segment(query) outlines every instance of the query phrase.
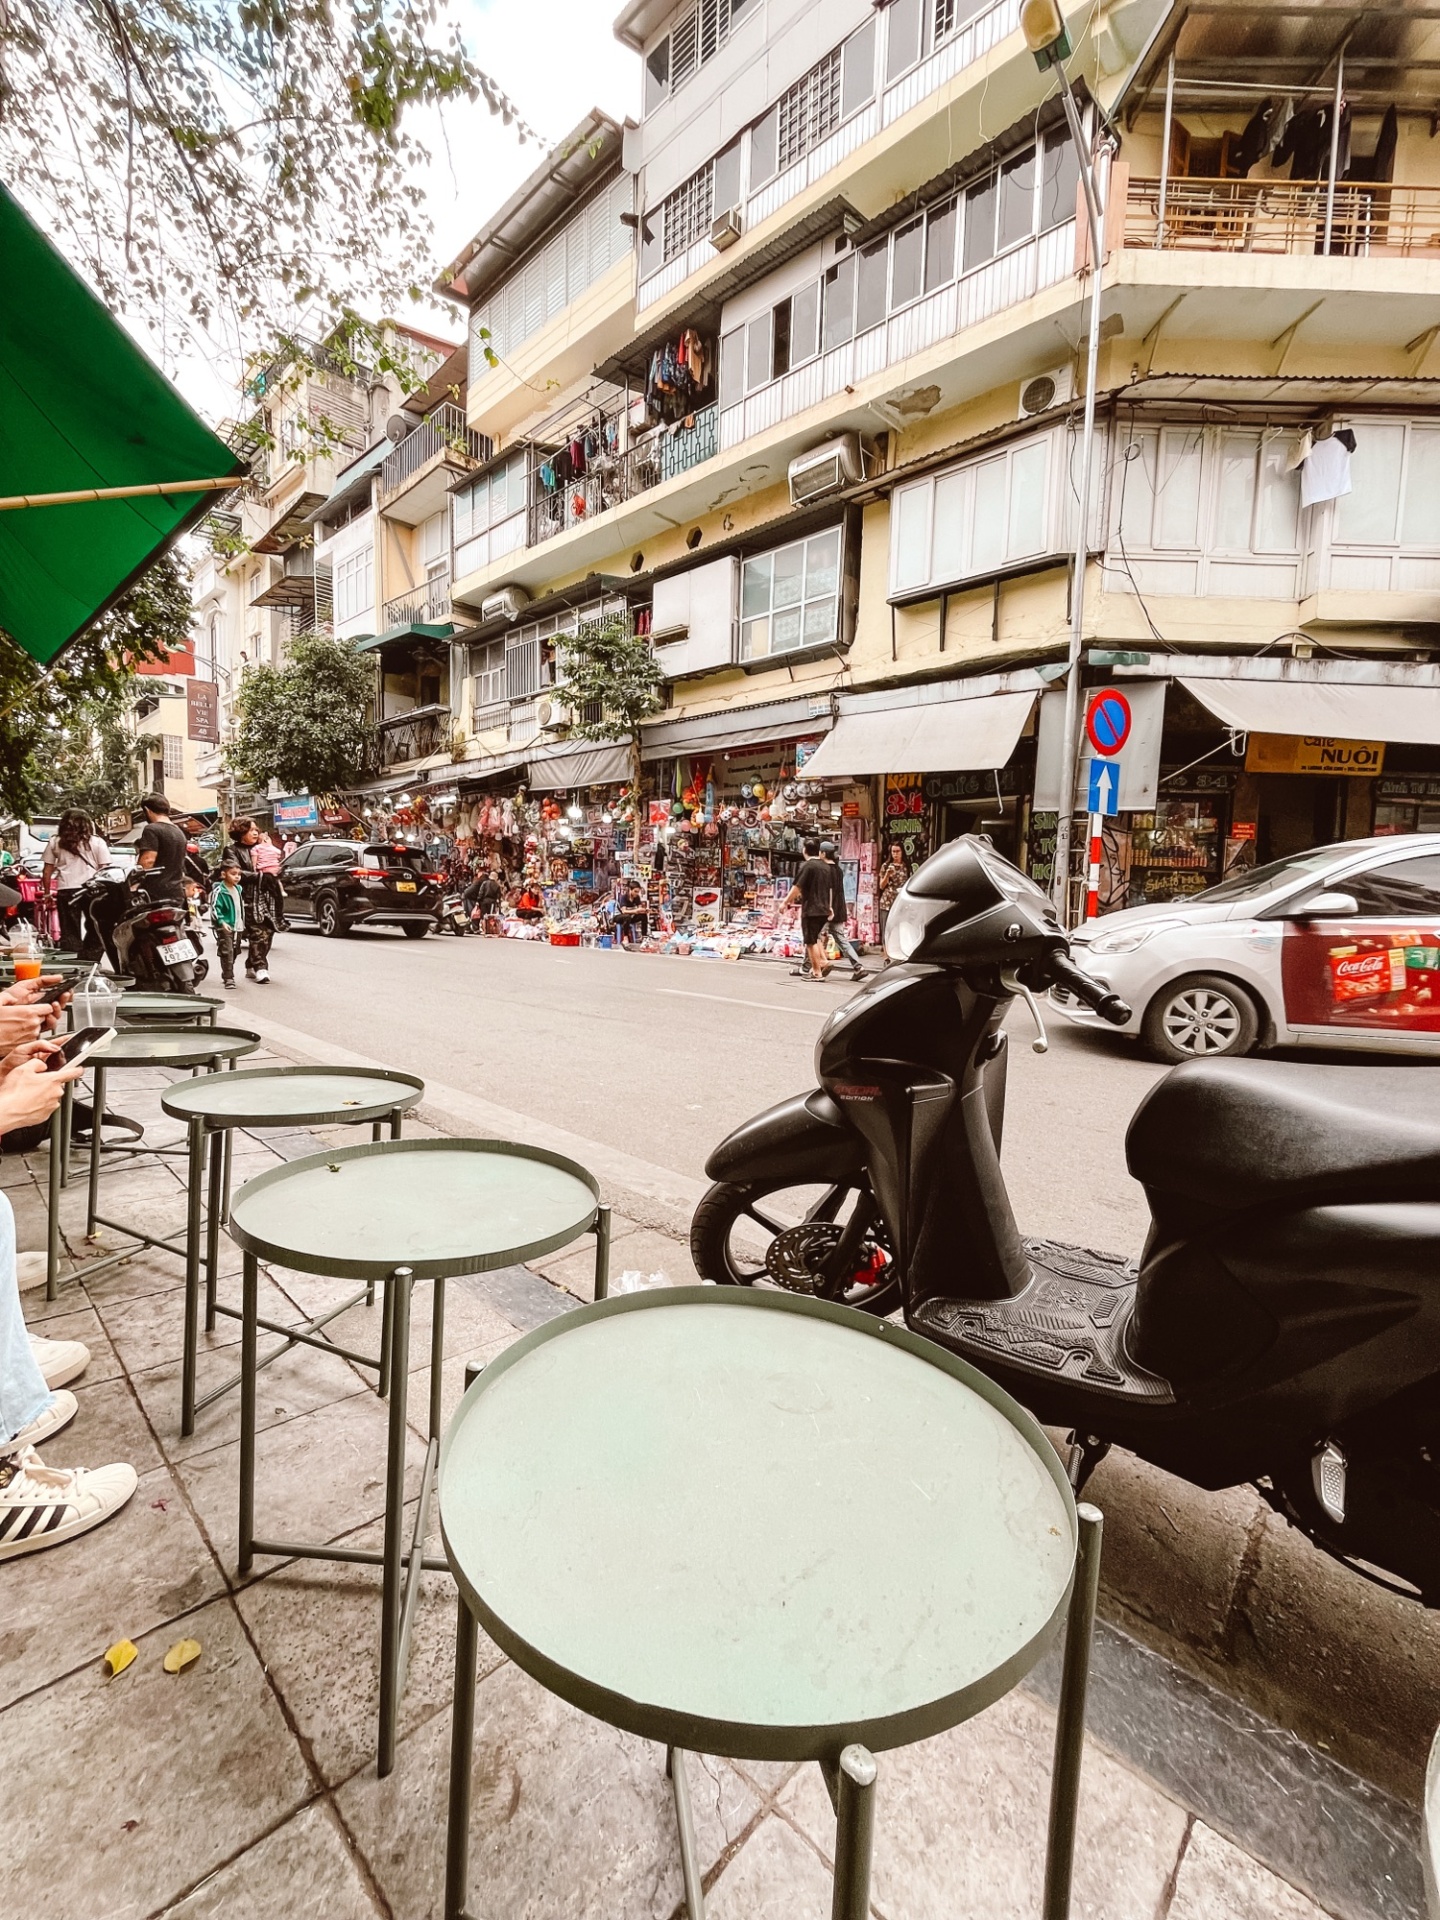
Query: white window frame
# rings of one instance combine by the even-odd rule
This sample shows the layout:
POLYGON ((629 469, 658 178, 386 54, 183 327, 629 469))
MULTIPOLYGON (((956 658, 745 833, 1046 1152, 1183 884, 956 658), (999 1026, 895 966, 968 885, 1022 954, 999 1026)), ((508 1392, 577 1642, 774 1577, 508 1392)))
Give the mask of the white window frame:
POLYGON ((333 599, 335 624, 341 625, 360 617, 373 608, 373 547, 367 543, 336 559, 333 566, 333 599))
POLYGON ((184 736, 166 733, 161 735, 162 747, 162 768, 165 778, 179 780, 184 778, 184 736))
POLYGON ((1026 435, 894 489, 890 506, 889 598, 915 600, 962 588, 969 581, 982 581, 1064 551, 1068 535, 1065 490, 1068 479, 1066 430, 1054 427, 1042 433, 1026 435), (1017 460, 1027 460, 1039 446, 1047 450, 1039 539, 1028 542, 1017 536, 1015 522, 1016 494, 1014 476, 1017 460), (976 563, 973 558, 977 503, 983 486, 986 502, 993 502, 1000 474, 983 475, 985 469, 1004 467, 1005 528, 1002 552, 994 559, 976 563), (966 547, 971 558, 951 567, 937 563, 935 534, 936 500, 958 494, 968 512, 966 547), (918 516, 924 564, 916 574, 902 573, 902 531, 911 515, 918 516))
POLYGON ((797 653, 839 644, 843 614, 844 567, 844 527, 839 524, 742 558, 738 578, 739 601, 736 624, 736 658, 743 665, 790 659, 797 653), (776 608, 773 597, 774 566, 780 556, 802 553, 801 597, 776 608), (812 593, 808 591, 813 544, 834 539, 834 587, 812 593), (746 579, 760 580, 760 570, 768 560, 770 569, 765 611, 746 613, 746 579), (786 613, 799 609, 799 637, 791 644, 775 647, 773 625, 777 612, 786 613), (809 609, 832 602, 834 611, 831 633, 824 639, 807 638, 809 609), (757 651, 753 645, 751 630, 765 624, 765 647, 757 651))
POLYGON ((522 449, 489 467, 483 475, 451 495, 451 554, 455 578, 472 573, 526 544, 529 492, 528 454, 522 449), (498 512, 493 490, 496 476, 505 475, 504 512, 498 512), (474 511, 473 502, 480 487, 486 492, 483 525, 474 511))

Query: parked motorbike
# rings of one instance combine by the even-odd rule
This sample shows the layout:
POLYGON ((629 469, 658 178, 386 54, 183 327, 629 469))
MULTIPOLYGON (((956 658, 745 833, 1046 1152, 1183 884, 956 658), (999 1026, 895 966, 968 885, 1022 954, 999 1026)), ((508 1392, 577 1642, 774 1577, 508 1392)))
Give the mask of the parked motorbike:
POLYGON ((474 931, 469 910, 459 894, 448 894, 443 898, 437 920, 438 928, 463 936, 474 931))
POLYGON ((1249 1483, 1320 1547, 1369 1577, 1440 1607, 1440 1086, 1425 1069, 1231 1060, 1178 1065, 1143 1100, 1126 1133, 1127 1167, 1145 1189, 1152 1222, 1139 1260, 1021 1236, 999 1162, 1008 1010, 1023 1001, 1045 1046, 1037 994, 1056 983, 1117 1025, 1129 1009, 1076 965, 1045 895, 983 841, 954 841, 918 870, 892 906, 885 937, 890 966, 828 1017, 816 1047, 818 1086, 745 1124, 712 1153, 706 1172, 717 1182, 695 1213, 691 1250, 701 1278, 740 1284, 768 1283, 885 1313, 902 1305, 906 1324, 982 1370, 1049 1424, 1071 1430, 1069 1469, 1077 1490, 1114 1443, 1206 1489, 1249 1483))
POLYGON ((113 971, 133 978, 138 991, 191 993, 208 973, 208 962, 201 954, 198 939, 190 934, 188 908, 178 904, 152 901, 139 877, 132 878, 110 868, 95 878, 84 890, 83 905, 100 936, 113 971))

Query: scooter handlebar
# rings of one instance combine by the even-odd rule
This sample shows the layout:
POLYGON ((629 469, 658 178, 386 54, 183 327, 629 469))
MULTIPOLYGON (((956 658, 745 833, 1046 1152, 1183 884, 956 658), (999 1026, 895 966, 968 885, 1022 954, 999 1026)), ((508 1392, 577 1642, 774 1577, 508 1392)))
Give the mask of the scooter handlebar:
POLYGON ((1132 1016, 1132 1008, 1117 995, 1078 967, 1065 955, 1054 953, 1045 961, 1045 970, 1052 983, 1063 987, 1105 1021, 1118 1026, 1127 1024, 1132 1016))

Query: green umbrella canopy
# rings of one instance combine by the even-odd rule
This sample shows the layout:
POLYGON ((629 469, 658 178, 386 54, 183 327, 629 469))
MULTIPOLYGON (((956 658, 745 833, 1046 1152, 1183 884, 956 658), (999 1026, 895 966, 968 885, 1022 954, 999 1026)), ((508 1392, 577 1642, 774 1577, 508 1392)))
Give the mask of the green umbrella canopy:
MULTIPOLYGON (((0 185, 0 497, 209 480, 244 473, 244 462, 208 429, 0 185)), ((37 661, 46 666, 135 581, 162 548, 213 504, 214 491, 193 491, 136 498, 25 506, 0 512, 0 628, 37 661)))

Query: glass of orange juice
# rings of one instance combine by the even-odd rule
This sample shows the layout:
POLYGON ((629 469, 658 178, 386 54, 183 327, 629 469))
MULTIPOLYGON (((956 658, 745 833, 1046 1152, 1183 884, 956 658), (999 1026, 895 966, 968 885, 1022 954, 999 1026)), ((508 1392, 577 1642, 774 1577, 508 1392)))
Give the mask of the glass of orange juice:
POLYGON ((13 962, 14 980, 18 982, 39 979, 42 969, 42 962, 38 955, 18 955, 13 962))

